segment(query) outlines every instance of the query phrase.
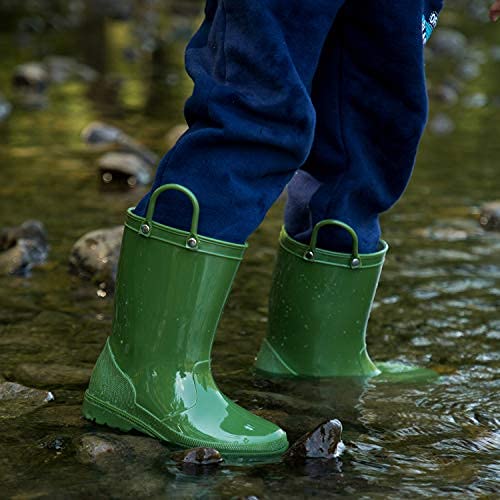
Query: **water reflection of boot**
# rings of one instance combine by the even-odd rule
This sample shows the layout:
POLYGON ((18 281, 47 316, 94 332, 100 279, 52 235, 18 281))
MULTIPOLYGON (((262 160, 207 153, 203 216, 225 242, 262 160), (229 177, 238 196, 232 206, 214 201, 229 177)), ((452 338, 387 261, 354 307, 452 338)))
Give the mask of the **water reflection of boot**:
POLYGON ((113 331, 96 365, 84 400, 83 413, 87 418, 126 431, 134 429, 166 441, 187 447, 204 446, 213 447, 223 452, 244 455, 265 455, 282 453, 288 447, 285 433, 275 425, 239 407, 220 392, 212 377, 210 356, 213 339, 222 310, 246 247, 197 235, 199 206, 192 192, 178 185, 166 185, 154 192, 145 217, 140 217, 128 210, 117 280, 113 331), (152 222, 157 197, 168 188, 180 191, 189 197, 193 205, 193 219, 190 233, 152 222))
POLYGON ((358 238, 354 230, 346 224, 332 220, 325 220, 315 226, 309 246, 292 239, 283 228, 280 238, 280 246, 270 298, 268 334, 258 355, 256 365, 258 369, 271 374, 301 377, 371 377, 387 371, 393 378, 401 374, 406 377, 421 375, 421 371, 401 365, 388 364, 374 365, 368 354, 366 344, 366 328, 388 246, 384 241, 380 242, 378 251, 368 254, 360 254, 358 250, 358 238), (351 254, 317 249, 316 244, 320 228, 330 225, 341 227, 350 233, 353 243, 351 254))

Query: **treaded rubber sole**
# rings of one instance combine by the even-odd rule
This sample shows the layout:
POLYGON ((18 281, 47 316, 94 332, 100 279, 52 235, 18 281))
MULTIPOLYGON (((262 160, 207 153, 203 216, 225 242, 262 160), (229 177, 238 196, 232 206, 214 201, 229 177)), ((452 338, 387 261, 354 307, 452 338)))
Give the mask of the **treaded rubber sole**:
MULTIPOLYGON (((111 428, 126 432, 134 430, 165 442, 171 444, 185 448, 191 447, 174 439, 166 437, 148 426, 143 424, 135 417, 106 402, 101 401, 86 392, 84 398, 82 409, 83 416, 88 420, 92 421, 100 425, 105 425, 111 428)), ((259 457, 271 457, 282 454, 288 450, 288 444, 279 450, 261 452, 244 450, 228 450, 215 443, 205 442, 207 443, 199 442, 192 446, 203 446, 217 449, 224 455, 230 456, 259 457)))
POLYGON ((145 434, 151 435, 148 431, 135 423, 133 423, 125 417, 119 415, 117 411, 112 411, 91 401, 85 393, 82 409, 83 416, 88 420, 93 421, 100 425, 105 425, 114 429, 116 429, 126 433, 135 430, 145 434))

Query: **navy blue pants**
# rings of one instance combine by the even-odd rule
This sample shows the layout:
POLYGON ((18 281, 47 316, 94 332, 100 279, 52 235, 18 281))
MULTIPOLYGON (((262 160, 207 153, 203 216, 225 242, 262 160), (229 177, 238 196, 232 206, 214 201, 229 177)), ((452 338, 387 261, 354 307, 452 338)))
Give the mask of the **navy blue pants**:
MULTIPOLYGON (((273 203, 288 184, 285 224, 290 236, 307 242, 313 225, 323 219, 334 218, 350 224, 359 234, 361 252, 375 251, 380 238, 379 215, 391 207, 401 196, 411 176, 418 145, 427 117, 427 101, 424 70, 423 45, 436 23, 442 0, 207 0, 205 21, 189 43, 186 53, 186 69, 196 85, 186 104, 185 115, 190 129, 161 161, 153 188, 168 183, 178 183, 190 188, 198 197, 201 208, 199 234, 242 244, 258 226, 273 203)), ((182 229, 189 229, 191 214, 190 203, 178 192, 166 192, 159 198, 154 220, 182 229)), ((319 247, 347 252, 351 246, 348 235, 341 230, 326 227, 320 234, 319 247)), ((144 216, 149 194, 138 205, 136 212, 144 216)))

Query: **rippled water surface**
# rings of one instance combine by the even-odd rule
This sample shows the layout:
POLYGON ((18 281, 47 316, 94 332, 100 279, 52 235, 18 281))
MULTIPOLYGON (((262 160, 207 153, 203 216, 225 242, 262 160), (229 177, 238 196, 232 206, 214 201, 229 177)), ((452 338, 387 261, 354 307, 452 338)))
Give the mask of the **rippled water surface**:
MULTIPOLYGON (((499 486, 498 342, 500 337, 500 233, 484 232, 478 224, 478 208, 483 202, 499 199, 500 65, 491 47, 500 46, 500 27, 490 27, 453 9, 443 17, 443 24, 464 31, 475 51, 484 55, 479 76, 464 83, 458 103, 452 106, 432 101, 432 116, 444 112, 455 124, 454 133, 425 135, 413 181, 404 199, 384 220, 384 236, 391 248, 370 322, 369 343, 373 359, 412 362, 436 370, 441 376, 433 381, 408 380, 398 383, 381 380, 288 381, 263 379, 253 372, 252 363, 267 326, 267 297, 283 207, 280 201, 253 237, 222 321, 214 350, 214 367, 220 387, 240 404, 280 424, 293 440, 328 417, 343 420, 346 450, 338 462, 310 461, 301 465, 233 463, 197 475, 179 468, 168 459, 171 448, 137 436, 127 437, 81 419, 80 406, 88 375, 110 329, 112 297, 68 273, 68 256, 73 243, 87 231, 122 223, 124 210, 141 196, 141 188, 118 194, 100 189, 95 153, 88 150, 79 137, 83 127, 93 120, 103 120, 118 126, 160 154, 167 149, 166 131, 182 122, 182 102, 191 87, 182 70, 182 46, 194 25, 198 2, 176 2, 162 14, 162 29, 172 26, 160 50, 149 52, 154 40, 137 14, 133 22, 75 13, 84 19, 56 29, 49 27, 50 12, 4 15, 6 27, 0 35, 0 91, 15 102, 9 81, 16 64, 54 54, 67 54, 96 68, 103 77, 91 84, 75 80, 49 87, 47 107, 33 111, 15 105, 11 117, 0 125, 0 226, 16 225, 29 218, 39 218, 47 227, 51 247, 48 262, 34 270, 31 278, 0 276, 0 378, 52 391, 56 399, 28 414, 0 419, 0 497, 31 498, 70 498, 75 497, 236 498, 254 495, 260 498, 328 498, 337 494, 359 498, 438 496, 493 498, 499 486), (119 451, 103 462, 89 463, 81 455, 81 436, 96 432, 115 443, 119 451), (467 95, 486 94, 489 105, 476 107, 465 106, 467 95), (43 28, 16 27, 22 15, 42 19, 43 28)), ((444 77, 441 63, 429 60, 429 76, 433 86, 444 77)), ((0 404, 0 417, 11 414, 0 404)))

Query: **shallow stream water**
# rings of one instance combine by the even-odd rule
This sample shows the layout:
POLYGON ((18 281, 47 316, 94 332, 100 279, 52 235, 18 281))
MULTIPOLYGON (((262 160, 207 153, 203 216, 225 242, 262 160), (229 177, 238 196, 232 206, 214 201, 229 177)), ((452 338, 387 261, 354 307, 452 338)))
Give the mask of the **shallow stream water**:
MULTIPOLYGON (((137 15, 133 22, 80 13, 83 19, 54 28, 49 26, 51 11, 3 14, 6 29, 0 33, 0 90, 15 102, 13 114, 0 125, 0 227, 14 225, 33 218, 43 221, 49 233, 50 253, 47 263, 34 269, 31 277, 0 276, 0 378, 51 391, 56 400, 15 418, 0 405, 0 498, 244 498, 327 498, 339 495, 356 498, 495 497, 499 489, 498 346, 500 335, 500 234, 481 230, 477 208, 484 202, 500 198, 499 165, 500 64, 491 47, 500 46, 500 26, 488 26, 453 8, 443 17, 442 24, 465 32, 476 53, 482 52, 481 74, 464 84, 457 104, 450 106, 433 101, 431 118, 443 111, 456 127, 452 134, 425 134, 414 178, 402 202, 383 219, 384 238, 392 245, 369 326, 369 348, 373 359, 403 361, 434 369, 441 375, 437 380, 391 383, 377 378, 366 381, 341 380, 301 381, 269 380, 256 375, 251 365, 267 326, 267 298, 283 207, 279 201, 250 242, 250 250, 238 276, 214 345, 214 370, 220 386, 233 399, 284 427, 292 440, 329 417, 343 421, 346 450, 337 462, 310 461, 297 465, 230 462, 198 474, 179 468, 169 460, 170 447, 136 435, 129 437, 81 419, 80 407, 89 372, 110 330, 112 296, 68 273, 68 256, 74 242, 89 230, 121 224, 124 210, 138 200, 145 189, 116 192, 102 191, 96 167, 97 154, 81 143, 80 132, 93 119, 115 124, 159 154, 167 149, 166 131, 182 122, 182 101, 190 93, 190 83, 182 69, 182 48, 195 25, 198 2, 175 2, 162 13, 162 22, 172 26, 160 49, 150 53, 152 41, 137 15), (52 54, 69 55, 96 68, 103 77, 91 84, 73 80, 49 87, 47 106, 34 111, 17 106, 9 85, 14 66, 52 54), (81 457, 82 436, 97 434, 115 443, 117 451, 105 460, 93 462, 81 457), (466 106, 467 96, 479 92, 489 97, 487 106, 466 106), (18 23, 23 16, 44 21, 39 30, 18 23)), ((433 86, 447 75, 446 64, 429 59, 429 77, 433 86)))

